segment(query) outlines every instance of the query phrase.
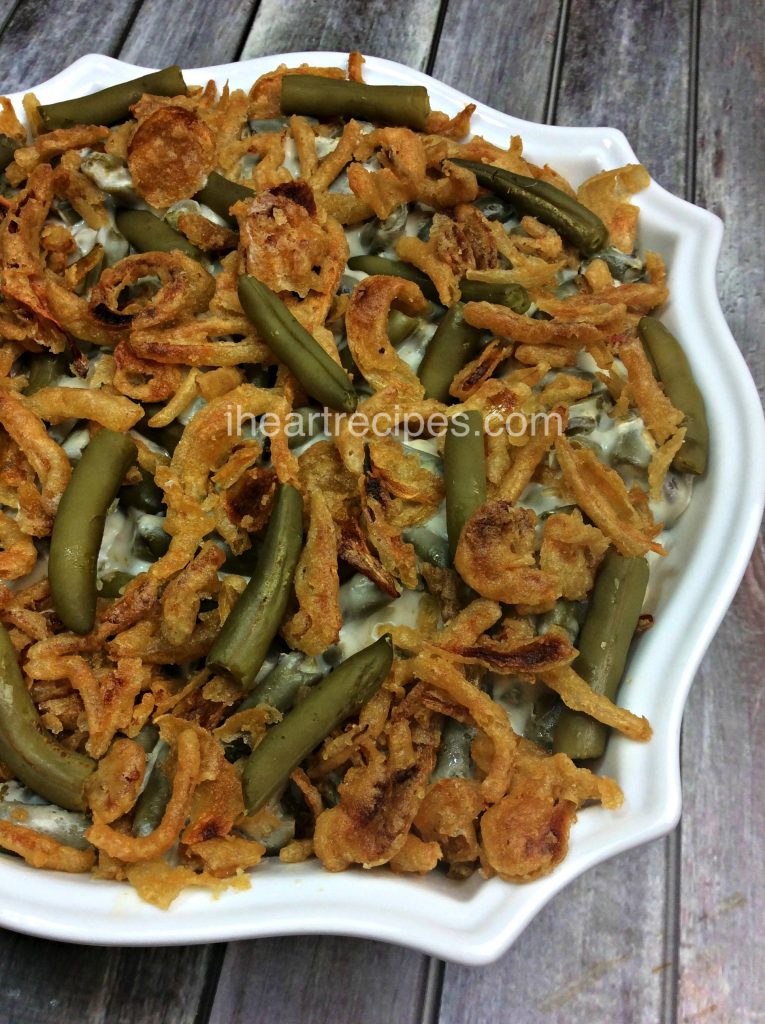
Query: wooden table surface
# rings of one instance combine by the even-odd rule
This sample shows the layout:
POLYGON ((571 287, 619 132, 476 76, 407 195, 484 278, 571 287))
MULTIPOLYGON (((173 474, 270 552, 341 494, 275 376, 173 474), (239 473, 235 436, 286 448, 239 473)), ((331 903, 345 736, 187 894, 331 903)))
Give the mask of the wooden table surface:
MULTIPOLYGON (((765 567, 761 542, 732 607, 699 671, 685 715, 682 762, 685 807, 681 826, 671 835, 590 871, 551 902, 498 964, 478 969, 446 965, 415 952, 370 941, 316 937, 162 949, 79 948, 0 932, 0 1024, 161 1024, 321 1024, 452 1024, 565 1022, 569 1024, 756 1024, 765 1020, 765 758, 765 713, 762 678, 765 567)), ((417 67, 500 109, 533 121, 620 127, 659 183, 720 215, 727 225, 718 278, 725 314, 759 384, 763 383, 764 207, 765 33, 762 5, 734 0, 127 0, 0 0, 0 85, 5 92, 34 86, 86 52, 100 52, 154 68, 176 62, 188 68, 289 50, 355 48, 417 67)))

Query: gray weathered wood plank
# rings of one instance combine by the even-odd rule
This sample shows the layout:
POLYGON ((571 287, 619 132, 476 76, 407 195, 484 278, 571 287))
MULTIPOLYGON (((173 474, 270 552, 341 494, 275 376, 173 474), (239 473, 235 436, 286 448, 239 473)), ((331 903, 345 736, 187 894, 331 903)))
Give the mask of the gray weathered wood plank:
MULTIPOLYGON (((765 542, 763 537, 732 608, 706 657, 690 699, 684 723, 683 763, 685 807, 682 831, 678 1020, 717 1024, 760 1021, 765 1001, 763 920, 765 916, 765 863, 762 856, 765 816, 762 798, 765 776, 761 752, 765 743, 762 678, 763 626, 765 622, 765 542)), ((762 340, 761 313, 765 292, 765 276, 759 251, 765 220, 761 199, 765 148, 760 127, 765 109, 762 85, 762 59, 765 25, 752 8, 718 0, 701 3, 698 92, 696 201, 722 216, 727 229, 717 275, 726 317, 761 389, 765 386, 765 347, 762 340)))
POLYGON ((634 0, 628 4, 615 0, 572 0, 565 42, 564 58, 555 114, 556 123, 571 125, 606 125, 622 129, 653 176, 668 189, 682 196, 685 192, 686 138, 688 102, 691 8, 690 0, 634 0))
POLYGON ((560 8, 558 0, 530 4, 514 1, 496 5, 490 16, 482 0, 451 0, 447 9, 432 71, 435 77, 463 91, 473 98, 510 114, 527 120, 542 121, 545 115, 545 103, 551 76, 551 63, 555 47, 560 8))
POLYGON ((210 966, 219 959, 219 946, 152 949, 112 949, 76 946, 47 942, 3 932, 0 947, 0 1020, 5 1024, 63 1024, 67 1022, 92 1024, 196 1024, 198 1008, 205 1003, 207 977, 210 966))
POLYGON ((415 1024, 419 1021, 428 960, 400 947, 367 941, 321 937, 301 937, 255 942, 229 944, 209 1024, 247 1024, 272 1020, 285 1024, 415 1024))
POLYGON ((120 53, 121 59, 135 63, 158 67, 174 63, 190 68, 222 63, 236 59, 256 7, 258 0, 218 0, 214 3, 202 3, 192 10, 188 0, 145 0, 132 23, 120 53))
POLYGON ((273 53, 307 50, 360 50, 364 53, 392 59, 419 69, 425 69, 438 19, 439 0, 409 0, 403 5, 386 0, 332 0, 326 3, 300 2, 284 3, 280 0, 262 0, 242 53, 244 58, 273 53))
POLYGON ((446 965, 439 1024, 491 1024, 503 1020, 527 1024, 580 1024, 609 1021, 633 1024, 671 1024, 662 1017, 667 977, 665 966, 671 955, 664 943, 667 849, 664 841, 619 857, 585 874, 549 904, 516 942, 511 951, 496 964, 477 969, 446 965))
POLYGON ((47 79, 87 52, 113 53, 118 46, 140 0, 101 0, 97 5, 91 0, 71 0, 67 4, 45 0, 24 0, 15 9, 0 36, 0 65, 3 91, 10 92, 30 87, 47 79))

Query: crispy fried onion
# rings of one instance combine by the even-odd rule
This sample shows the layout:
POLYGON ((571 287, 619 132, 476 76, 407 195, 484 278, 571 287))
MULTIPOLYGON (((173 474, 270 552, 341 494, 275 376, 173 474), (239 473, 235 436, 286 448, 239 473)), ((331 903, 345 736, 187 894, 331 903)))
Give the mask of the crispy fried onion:
POLYGON ((127 161, 135 189, 152 207, 165 208, 180 200, 189 198, 201 189, 215 164, 215 142, 211 130, 194 112, 178 106, 166 106, 155 110, 141 121, 128 146, 127 161))
POLYGON ((109 134, 108 129, 102 126, 92 125, 79 125, 70 128, 58 129, 41 135, 32 143, 16 150, 13 163, 6 169, 6 176, 11 184, 18 185, 29 176, 34 169, 43 164, 50 164, 54 158, 72 150, 95 146, 109 134))
POLYGON ((40 504, 44 521, 38 524, 43 529, 34 531, 34 536, 44 536, 49 533, 57 506, 71 475, 71 466, 64 450, 49 436, 42 420, 31 408, 28 400, 7 389, 0 389, 0 423, 26 457, 41 485, 40 504))
POLYGON ((607 696, 595 692, 583 678, 570 666, 540 672, 539 677, 561 697, 566 706, 575 711, 583 712, 601 723, 617 730, 632 740, 647 741, 652 736, 652 729, 646 718, 637 716, 627 710, 616 705, 607 696))
POLYGON ((208 839, 189 846, 186 851, 187 859, 200 862, 207 873, 215 878, 229 878, 241 871, 257 866, 266 852, 266 846, 256 841, 233 835, 208 839))
POLYGON ((414 547, 401 538, 401 527, 397 521, 402 510, 402 503, 393 497, 389 489, 373 468, 363 474, 360 488, 363 523, 367 535, 376 550, 384 568, 391 573, 409 589, 415 589, 418 585, 417 562, 414 547))
POLYGON ((642 344, 637 338, 633 337, 618 347, 618 354, 627 369, 630 393, 646 426, 660 445, 667 441, 676 431, 683 420, 683 413, 676 409, 664 392, 654 374, 642 344))
POLYGON ((198 782, 189 808, 188 821, 180 836, 181 844, 188 846, 226 835, 230 832, 235 822, 244 812, 244 807, 241 782, 235 767, 226 758, 222 745, 201 725, 168 715, 159 719, 160 731, 163 738, 179 749, 181 741, 188 730, 193 729, 196 735, 199 747, 200 759, 198 782))
POLYGON ((337 542, 334 524, 327 501, 319 489, 309 493, 310 519, 306 542, 300 557, 294 579, 294 587, 299 607, 297 612, 283 624, 282 633, 290 647, 309 655, 319 655, 337 641, 342 623, 339 600, 339 580, 337 562, 337 542))
POLYGON ((557 513, 548 517, 544 524, 542 544, 540 554, 541 569, 557 580, 559 591, 562 597, 572 600, 583 600, 592 588, 596 572, 609 545, 609 541, 597 527, 584 524, 581 513, 577 509, 569 514, 557 513))
POLYGON ((161 821, 154 831, 143 837, 135 837, 117 830, 108 824, 96 821, 87 831, 86 836, 92 844, 112 857, 130 864, 155 860, 169 851, 177 839, 188 817, 195 788, 199 779, 201 763, 199 738, 195 730, 187 724, 187 728, 183 729, 174 739, 174 766, 171 794, 161 821))
POLYGON ((394 382, 405 395, 415 400, 423 397, 424 390, 415 373, 396 353, 388 338, 388 317, 393 303, 407 314, 416 315, 426 309, 427 303, 417 285, 404 279, 380 275, 367 278, 356 285, 348 305, 345 318, 348 346, 361 374, 376 392, 394 382))
POLYGON ((401 127, 378 128, 361 137, 354 153, 356 161, 347 168, 348 183, 353 193, 370 206, 379 219, 385 220, 397 206, 415 199, 426 174, 426 157, 420 138, 411 130, 401 127), (372 172, 363 165, 376 153, 380 169, 372 172))
MULTIPOLYGON (((140 358, 130 347, 128 342, 123 340, 118 343, 114 350, 114 370, 111 383, 115 389, 123 395, 141 402, 154 403, 170 399, 174 402, 178 400, 182 403, 177 407, 179 414, 196 396, 196 389, 184 402, 183 375, 179 367, 140 358)), ((151 422, 150 426, 165 426, 165 422, 151 422)), ((171 422, 173 417, 166 421, 171 422)))
POLYGON ((497 249, 489 222, 473 207, 459 206, 455 213, 455 220, 442 213, 435 213, 428 241, 424 242, 413 236, 403 236, 396 244, 397 255, 418 268, 432 280, 442 303, 448 307, 460 298, 459 280, 471 269, 489 269, 497 266, 497 249))
POLYGON ((549 574, 537 568, 535 557, 535 537, 536 515, 531 509, 513 507, 510 502, 498 500, 485 502, 472 515, 462 531, 455 558, 455 567, 465 581, 484 597, 505 603, 550 607, 559 595, 557 581, 549 574))
POLYGON ((425 652, 416 656, 412 664, 412 673, 429 687, 447 695, 449 699, 465 709, 474 723, 492 742, 492 756, 487 773, 481 784, 481 794, 488 803, 494 803, 502 798, 507 789, 513 764, 518 739, 509 722, 506 712, 476 685, 468 681, 463 672, 448 659, 434 652, 425 652))
POLYGON ((26 668, 28 675, 35 680, 49 680, 68 679, 72 687, 80 696, 84 707, 89 735, 85 745, 88 753, 97 758, 104 755, 117 731, 127 728, 130 723, 136 698, 149 682, 149 671, 138 658, 120 658, 115 666, 99 669, 92 668, 86 659, 78 654, 55 656, 46 653, 36 645, 30 650, 26 668))
POLYGON ((481 858, 484 871, 512 881, 528 881, 547 875, 566 855, 570 830, 579 807, 588 800, 599 800, 606 807, 619 807, 622 801, 621 791, 613 780, 594 775, 589 770, 576 767, 566 755, 547 756, 527 742, 520 741, 518 757, 508 793, 500 802, 486 811, 481 818, 481 858))
POLYGON ((254 418, 268 412, 279 428, 271 433, 272 459, 280 481, 296 483, 298 476, 297 461, 289 450, 285 429, 290 409, 284 398, 270 389, 261 389, 249 384, 243 384, 220 397, 210 402, 196 413, 185 429, 173 455, 171 467, 178 477, 185 492, 198 499, 206 497, 209 475, 220 467, 236 444, 241 441, 243 428, 252 423, 254 418))
POLYGON ((184 888, 197 887, 209 889, 216 895, 231 887, 242 891, 250 887, 249 879, 245 875, 238 874, 230 878, 222 879, 207 871, 198 872, 192 868, 181 865, 172 866, 163 860, 146 863, 142 862, 129 864, 126 869, 127 879, 137 892, 140 898, 162 910, 167 910, 184 888))
POLYGON ((271 363, 275 361, 270 349, 257 338, 250 323, 240 314, 209 312, 179 324, 159 327, 150 330, 136 329, 130 332, 129 345, 136 355, 150 361, 191 366, 208 366, 225 367, 251 363, 271 363))
POLYGON ((142 787, 146 768, 146 754, 139 744, 127 738, 118 738, 112 744, 108 751, 98 762, 95 770, 85 783, 85 795, 95 821, 110 823, 127 814, 134 805, 142 787))
POLYGON ((16 520, 4 512, 0 512, 0 578, 7 580, 13 580, 21 578, 31 572, 37 562, 37 551, 31 537, 22 531, 16 520))
POLYGON ((186 568, 167 584, 161 599, 163 620, 161 628, 162 636, 170 643, 179 647, 193 635, 202 599, 213 597, 218 591, 218 570, 225 560, 225 553, 221 547, 209 540, 202 547, 199 553, 186 568))
POLYGON ((83 873, 89 871, 96 859, 92 849, 83 850, 62 844, 49 836, 10 821, 0 820, 0 847, 21 856, 25 862, 36 868, 57 870, 69 873, 83 873))
POLYGON ((243 268, 246 272, 254 275, 275 292, 295 292, 303 299, 312 291, 329 296, 335 295, 348 255, 348 244, 342 227, 317 206, 311 186, 305 181, 285 183, 263 191, 256 198, 236 204, 232 209, 239 222, 243 268))
POLYGON ((91 295, 90 309, 95 318, 108 326, 146 328, 176 321, 206 310, 215 290, 215 279, 197 261, 179 251, 129 255, 103 271, 91 295), (156 279, 159 283, 157 289, 153 283, 156 279))
POLYGON ((481 784, 477 780, 458 778, 444 778, 432 784, 420 806, 414 821, 414 827, 419 836, 427 843, 437 843, 441 850, 443 858, 451 867, 471 864, 479 860, 480 850, 476 826, 479 816, 488 805, 481 791, 481 784))
POLYGON ((382 566, 379 560, 372 552, 361 528, 361 506, 357 480, 344 466, 337 448, 329 441, 319 441, 308 448, 299 458, 300 480, 304 493, 310 494, 320 490, 326 501, 335 526, 338 556, 347 564, 374 582, 385 593, 392 597, 398 597, 399 593, 394 576, 382 566))
POLYGON ((368 868, 386 863, 401 852, 425 791, 428 778, 433 770, 440 731, 432 725, 432 713, 414 701, 411 697, 394 708, 384 734, 387 744, 387 756, 377 747, 368 765, 349 768, 338 790, 341 800, 336 807, 323 811, 315 822, 314 851, 328 871, 342 871, 355 862, 368 868))
MULTIPOLYGON (((518 501, 526 487, 530 484, 537 470, 553 444, 556 437, 560 435, 565 428, 567 420, 567 409, 561 406, 553 409, 544 421, 546 430, 538 431, 531 429, 525 436, 523 447, 515 447, 509 469, 502 476, 497 485, 494 497, 514 503, 518 501)), ((536 423, 532 418, 531 427, 536 423)))
POLYGON ((38 341, 55 351, 62 351, 64 340, 47 300, 41 246, 41 235, 53 196, 53 170, 45 163, 32 171, 26 186, 6 212, 0 226, 0 287, 6 299, 15 301, 35 317, 39 331, 38 341))
POLYGON ((587 309, 571 308, 572 316, 563 318, 561 314, 566 303, 559 303, 556 307, 556 318, 549 320, 538 320, 515 312, 508 307, 500 306, 486 302, 470 302, 465 305, 464 316, 468 323, 510 340, 535 345, 553 345, 557 347, 572 347, 576 349, 603 342, 610 336, 624 327, 626 310, 624 305, 611 305, 605 302, 587 309))
POLYGON ((634 504, 619 474, 602 464, 591 450, 583 448, 574 448, 565 437, 559 437, 555 443, 556 452, 566 488, 582 510, 612 542, 621 554, 628 556, 640 556, 651 550, 661 554, 665 553, 661 545, 651 540, 658 528, 649 529, 644 517, 634 504))
POLYGON ((629 202, 629 198, 634 194, 648 187, 651 180, 647 170, 639 164, 629 164, 619 168, 603 171, 587 179, 579 188, 577 194, 578 201, 598 215, 608 227, 611 244, 625 252, 632 252, 635 242, 639 212, 639 208, 629 202))
POLYGON ((61 386, 53 386, 40 389, 28 401, 33 412, 43 420, 55 425, 70 419, 87 420, 118 432, 126 432, 140 420, 143 414, 142 407, 123 396, 115 394, 103 388, 73 388, 61 386))

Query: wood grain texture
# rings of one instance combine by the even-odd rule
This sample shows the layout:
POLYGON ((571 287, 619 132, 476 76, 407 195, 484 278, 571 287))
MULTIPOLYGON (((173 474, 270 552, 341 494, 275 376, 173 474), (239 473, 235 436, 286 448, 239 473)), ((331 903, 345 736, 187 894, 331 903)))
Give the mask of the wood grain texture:
POLYGON ((626 854, 588 872, 552 901, 524 932, 507 955, 491 966, 476 969, 446 965, 439 1024, 494 1024, 501 1019, 526 1024, 567 1024, 610 1021, 633 1024, 655 1024, 664 1020, 665 986, 670 981, 664 965, 675 955, 665 941, 667 843, 663 841, 626 854))
POLYGON ((447 8, 432 72, 435 77, 463 91, 473 98, 517 117, 535 121, 544 120, 561 5, 555 0, 529 4, 520 0, 495 4, 491 16, 487 16, 487 5, 481 0, 451 0, 447 8))
POLYGON ((210 1018, 210 1024, 266 1024, 270 1021, 289 1024, 414 1024, 419 1021, 427 970, 427 958, 416 955, 400 947, 369 941, 320 937, 302 937, 229 944, 210 1018))
MULTIPOLYGON (((765 861, 761 853, 765 828, 765 762, 761 759, 765 738, 765 705, 762 682, 763 626, 765 622, 765 547, 763 536, 737 596, 703 664, 686 710, 683 738, 684 813, 682 823, 679 938, 678 1020, 714 1024, 761 1022, 765 1005, 765 939, 761 925, 765 919, 765 861)), ((695 200, 724 218, 726 231, 718 269, 718 281, 726 317, 762 391, 765 380, 765 352, 761 328, 765 278, 758 248, 765 224, 761 195, 765 181, 765 144, 760 130, 765 109, 763 54, 765 26, 753 11, 717 1, 701 3, 695 181, 695 200)))
POLYGON ((285 3, 281 0, 262 0, 242 53, 243 58, 273 53, 307 50, 360 50, 364 53, 392 59, 419 69, 426 67, 439 15, 440 0, 408 0, 404 3, 387 0, 355 0, 301 0, 285 3))
POLYGON ((209 968, 218 958, 218 947, 196 947, 153 949, 112 949, 66 945, 2 932, 0 947, 0 1020, 5 1024, 156 1024, 196 1024, 199 1009, 207 1003, 206 984, 209 968))
POLYGON ((174 63, 190 68, 229 62, 237 58, 257 4, 257 0, 218 0, 214 3, 199 4, 192 10, 188 0, 145 0, 131 25, 120 54, 121 59, 150 66, 159 67, 174 63), (168 26, 173 26, 173 31, 168 33, 168 26))
POLYGON ((762 339, 762 311, 765 304, 765 278, 760 243, 765 227, 765 210, 762 199, 765 180, 765 138, 761 129, 765 112, 765 16, 756 17, 753 9, 727 2, 701 0, 699 70, 694 201, 720 215, 726 227, 718 269, 718 284, 727 321, 753 372, 762 395, 765 381, 765 346, 762 339))
POLYGON ((14 10, 0 37, 0 76, 5 93, 28 88, 48 79, 85 53, 94 52, 114 54, 141 0, 100 0, 97 4, 90 0, 53 0, 22 0, 14 10))
POLYGON ((621 129, 651 173, 667 189, 683 196, 685 190, 690 51, 691 0, 578 0, 572 0, 565 39, 564 57, 555 111, 555 123, 566 125, 606 125, 621 129))

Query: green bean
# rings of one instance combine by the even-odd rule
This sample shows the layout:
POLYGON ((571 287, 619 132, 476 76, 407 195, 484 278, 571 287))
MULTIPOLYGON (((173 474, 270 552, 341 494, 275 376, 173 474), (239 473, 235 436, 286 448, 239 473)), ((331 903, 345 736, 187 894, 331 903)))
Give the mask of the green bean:
POLYGON ((442 779, 461 778, 468 778, 472 775, 471 754, 471 745, 476 733, 475 729, 451 718, 447 718, 442 731, 440 746, 437 761, 430 779, 431 783, 442 779))
POLYGON ((164 815, 171 792, 171 784, 165 771, 165 766, 171 747, 164 741, 160 741, 159 749, 145 786, 136 803, 132 823, 132 832, 134 836, 141 837, 148 835, 158 827, 164 815))
POLYGON ((454 415, 449 421, 443 453, 447 527, 451 557, 454 557, 461 533, 470 516, 486 499, 486 462, 485 458, 482 413, 476 409, 454 415))
POLYGON ((322 404, 342 412, 351 413, 356 408, 357 396, 344 371, 338 366, 299 322, 295 319, 281 300, 260 281, 248 275, 239 275, 238 295, 247 318, 254 324, 260 336, 278 357, 292 372, 308 394, 322 404))
POLYGON ((468 160, 454 159, 453 163, 466 168, 474 173, 479 185, 511 203, 519 213, 534 216, 543 223, 554 228, 565 239, 586 254, 592 254, 604 248, 608 240, 608 231, 602 220, 595 214, 569 195, 549 183, 532 177, 522 176, 498 167, 468 160))
POLYGON ((682 446, 673 459, 672 465, 677 471, 700 475, 706 471, 709 449, 709 431, 703 397, 694 379, 687 357, 678 341, 658 319, 643 316, 638 325, 639 334, 658 371, 658 376, 670 401, 685 417, 686 434, 682 446))
POLYGON ((263 664, 269 647, 281 624, 291 592, 292 582, 302 546, 303 522, 303 501, 299 491, 288 484, 280 484, 267 528, 257 569, 226 620, 207 657, 207 666, 228 671, 244 689, 249 689, 263 664))
POLYGON ((425 397, 447 403, 450 399, 449 389, 456 374, 471 360, 477 355, 482 331, 470 325, 464 320, 464 306, 462 302, 457 302, 447 310, 429 341, 417 372, 425 390, 425 397))
MULTIPOLYGON (((588 612, 578 640, 579 654, 573 667, 587 682, 593 691, 614 700, 623 674, 627 656, 643 604, 649 573, 648 562, 643 558, 625 557, 610 549, 601 565, 591 597, 588 612)), ((593 759, 604 754, 609 728, 584 714, 564 707, 555 729, 553 747, 554 753, 565 753, 573 759, 593 759)))
POLYGON ((139 468, 141 479, 138 483, 125 485, 120 490, 119 497, 121 502, 128 507, 134 508, 142 512, 154 515, 162 511, 163 507, 163 491, 155 484, 153 475, 147 470, 139 468))
POLYGON ((409 337, 410 337, 421 323, 420 319, 416 317, 411 317, 399 310, 391 309, 388 319, 388 336, 390 341, 393 346, 397 346, 401 344, 409 337))
POLYGON ((404 539, 413 546, 417 555, 421 560, 441 568, 448 568, 451 563, 449 544, 447 540, 426 526, 417 526, 405 530, 403 534, 404 539))
POLYGON ((32 359, 27 378, 28 382, 23 394, 29 396, 34 395, 43 388, 53 385, 59 376, 66 374, 72 357, 65 352, 57 354, 47 353, 36 355, 32 359))
POLYGON ((389 673, 393 658, 391 635, 387 634, 373 644, 353 655, 310 690, 309 694, 278 723, 269 730, 247 760, 242 777, 247 813, 253 814, 279 792, 293 770, 336 728, 347 719, 357 714, 383 683, 389 673))
POLYGON ((424 130, 431 111, 427 89, 422 86, 377 86, 310 75, 286 75, 282 78, 281 109, 284 114, 309 114, 324 120, 339 117, 350 117, 377 123, 408 127, 420 131, 424 130))
MULTIPOLYGON (((350 258, 347 263, 350 270, 365 272, 369 275, 386 275, 404 278, 417 284, 425 297, 434 302, 439 302, 438 294, 434 284, 427 276, 410 264, 402 261, 374 255, 359 255, 350 258)), ((501 284, 472 280, 464 277, 460 283, 461 297, 463 301, 485 301, 510 307, 516 312, 523 313, 529 308, 530 302, 528 294, 523 286, 516 284, 501 284)))
POLYGON ((463 302, 479 302, 484 301, 508 307, 519 313, 526 313, 531 303, 526 289, 518 284, 503 284, 471 280, 467 278, 463 278, 460 283, 461 298, 463 302))
POLYGON ((103 428, 93 438, 85 449, 61 498, 51 537, 49 564, 49 583, 56 613, 65 627, 79 634, 86 634, 94 627, 96 605, 96 573, 97 559, 103 535, 106 514, 117 493, 127 471, 136 456, 136 445, 128 436, 103 428))
POLYGON ((117 571, 106 577, 99 580, 97 587, 98 596, 110 599, 115 599, 123 595, 124 589, 135 577, 133 574, 117 571))
POLYGON ((363 272, 369 275, 384 275, 404 278, 417 284, 425 297, 431 301, 438 302, 438 294, 432 280, 412 265, 404 261, 391 259, 376 255, 358 255, 350 258, 347 265, 350 270, 363 272))
POLYGON ((315 661, 299 652, 292 651, 280 656, 276 665, 252 690, 238 706, 237 712, 263 705, 273 707, 283 713, 291 709, 301 689, 312 686, 322 678, 322 672, 318 668, 315 661))
POLYGON ((38 108, 44 132, 65 128, 80 124, 93 124, 111 126, 130 117, 130 107, 139 101, 144 94, 173 97, 187 94, 187 88, 180 68, 174 65, 107 88, 86 96, 50 104, 43 104, 38 108))
POLYGON ((580 628, 579 605, 576 601, 559 598, 552 609, 540 616, 538 624, 538 633, 545 634, 553 627, 561 628, 567 633, 571 642, 575 643, 580 628))
POLYGON ((171 538, 164 528, 165 520, 162 516, 147 514, 139 519, 136 526, 135 549, 136 556, 144 561, 152 562, 162 557, 169 549, 171 538))
POLYGON ((14 159, 16 149, 19 147, 20 143, 5 134, 0 133, 0 172, 1 174, 14 159))
POLYGON ((69 810, 85 810, 84 784, 96 766, 91 758, 67 748, 52 737, 44 728, 21 673, 10 637, 4 626, 0 623, 0 759, 15 778, 45 799, 69 810))
POLYGON ((117 228, 135 250, 140 253, 149 252, 166 252, 179 251, 192 258, 201 260, 205 258, 203 253, 179 232, 173 229, 168 223, 145 210, 134 210, 118 210, 115 214, 115 223, 117 228))
POLYGON ((236 218, 230 215, 230 208, 240 201, 254 198, 255 193, 252 189, 226 178, 213 170, 208 177, 206 184, 193 198, 205 205, 227 221, 230 226, 237 228, 236 218))
POLYGON ((158 412, 164 408, 162 404, 149 403, 144 405, 144 415, 133 429, 154 443, 167 450, 169 454, 173 453, 183 433, 184 425, 177 419, 163 427, 156 428, 148 426, 148 421, 158 412))

